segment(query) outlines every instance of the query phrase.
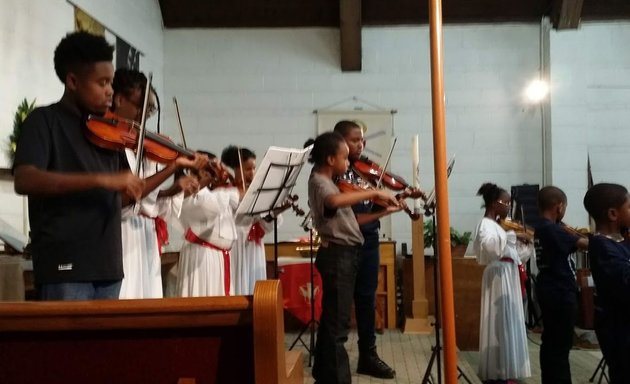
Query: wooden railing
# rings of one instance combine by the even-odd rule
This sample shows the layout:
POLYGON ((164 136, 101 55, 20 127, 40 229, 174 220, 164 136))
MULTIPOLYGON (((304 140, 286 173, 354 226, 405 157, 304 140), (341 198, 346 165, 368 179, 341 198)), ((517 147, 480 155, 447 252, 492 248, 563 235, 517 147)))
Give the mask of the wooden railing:
POLYGON ((0 304, 0 383, 155 383, 174 384, 180 382, 203 384, 226 383, 303 383, 303 369, 301 352, 285 352, 281 288, 278 280, 257 282, 253 296, 186 298, 166 299, 42 302, 11 302, 0 304))

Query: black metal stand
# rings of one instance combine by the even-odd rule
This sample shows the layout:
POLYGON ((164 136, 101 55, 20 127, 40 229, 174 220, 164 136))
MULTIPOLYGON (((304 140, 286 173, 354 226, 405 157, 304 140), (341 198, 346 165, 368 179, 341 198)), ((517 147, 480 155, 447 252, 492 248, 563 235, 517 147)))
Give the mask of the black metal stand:
POLYGON ((311 315, 307 324, 301 329, 296 338, 290 346, 289 350, 292 350, 299 341, 309 353, 308 366, 312 367, 312 360, 315 349, 315 330, 319 323, 315 318, 315 306, 314 283, 314 265, 313 267, 314 260, 313 237, 313 228, 304 228, 309 231, 310 255, 310 309, 311 315), (309 346, 302 340, 302 336, 307 329, 310 330, 310 339, 309 346))
MULTIPOLYGON (((439 303, 440 294, 439 293, 439 276, 438 272, 439 264, 439 253, 436 228, 435 210, 435 206, 425 206, 425 216, 432 218, 432 228, 434 236, 433 242, 434 258, 433 276, 434 280, 434 300, 435 322, 431 325, 434 325, 435 337, 435 344, 432 348, 432 353, 426 370, 421 383, 424 384, 442 384, 441 352, 442 348, 440 338, 440 332, 441 326, 440 321, 441 315, 439 303), (432 375, 433 363, 436 363, 437 377, 437 381, 434 381, 432 375)), ((470 380, 460 368, 458 363, 457 367, 458 373, 458 379, 463 378, 468 384, 472 384, 470 380)))
POLYGON ((599 371, 600 375, 598 380, 598 384, 601 384, 603 379, 605 378, 606 379, 606 383, 609 383, 609 379, 606 373, 606 362, 604 357, 602 357, 599 362, 594 372, 591 377, 590 376, 589 382, 593 383, 599 371))
POLYGON ((537 283, 536 278, 531 272, 531 260, 528 260, 526 264, 528 278, 526 282, 527 311, 526 326, 530 329, 537 328, 540 324, 542 319, 542 315, 535 305, 537 305, 533 298, 533 293, 536 292, 536 287, 537 283))
POLYGON ((274 275, 273 273, 274 279, 278 279, 278 229, 277 218, 274 214, 273 218, 274 224, 274 275))

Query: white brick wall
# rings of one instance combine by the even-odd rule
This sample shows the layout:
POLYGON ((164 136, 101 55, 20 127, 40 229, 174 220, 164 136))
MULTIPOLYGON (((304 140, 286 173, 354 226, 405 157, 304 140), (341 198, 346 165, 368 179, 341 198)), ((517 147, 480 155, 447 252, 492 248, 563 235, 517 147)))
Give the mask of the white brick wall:
POLYGON ((569 208, 565 220, 572 225, 588 226, 588 217, 581 203, 587 188, 587 154, 590 154, 591 165, 594 182, 613 182, 628 186, 630 170, 626 165, 630 163, 630 130, 628 126, 630 119, 630 53, 626 47, 630 37, 630 22, 612 23, 583 23, 577 31, 551 32, 551 67, 552 95, 551 99, 553 176, 554 184, 564 189, 569 197, 569 208))
MULTIPOLYGON (((394 130, 399 139, 392 161, 393 171, 411 180, 409 155, 411 135, 420 132, 422 187, 429 190, 433 184, 430 89, 429 40, 427 27, 363 28, 363 69, 361 73, 341 73, 339 62, 339 35, 336 29, 228 30, 166 30, 164 36, 165 96, 178 96, 188 142, 218 153, 228 144, 236 143, 254 149, 261 158, 269 145, 300 147, 306 139, 315 133, 316 119, 312 112, 353 96, 397 111, 394 130)), ((458 230, 472 230, 481 215, 481 200, 474 194, 483 181, 491 180, 507 188, 512 184, 539 183, 541 178, 540 116, 538 109, 524 106, 521 96, 522 90, 538 69, 538 25, 497 25, 447 26, 444 33, 448 147, 449 153, 457 153, 457 162, 450 180, 451 223, 458 230)), ((410 242, 410 224, 405 214, 398 214, 393 221, 393 231, 396 241, 410 242)), ((279 238, 287 239, 304 234, 298 227, 299 220, 288 213, 279 238)), ((175 135, 176 127, 171 107, 166 109, 165 128, 175 135)), ((306 205, 306 170, 296 191, 306 205)))

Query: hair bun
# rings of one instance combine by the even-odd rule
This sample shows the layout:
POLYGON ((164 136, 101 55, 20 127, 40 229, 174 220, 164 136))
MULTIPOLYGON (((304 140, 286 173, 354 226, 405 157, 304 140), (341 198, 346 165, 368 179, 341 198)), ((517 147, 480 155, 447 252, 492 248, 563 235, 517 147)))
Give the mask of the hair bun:
POLYGON ((485 196, 498 189, 497 185, 493 183, 487 182, 483 184, 482 184, 477 193, 478 196, 485 196))

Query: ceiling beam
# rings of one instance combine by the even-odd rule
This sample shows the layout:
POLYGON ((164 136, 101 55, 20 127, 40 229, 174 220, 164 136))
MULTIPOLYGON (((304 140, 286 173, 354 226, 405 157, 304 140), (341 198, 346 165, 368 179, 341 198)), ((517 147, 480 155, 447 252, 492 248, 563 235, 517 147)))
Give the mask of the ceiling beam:
POLYGON ((553 0, 552 9, 552 19, 553 27, 559 30, 566 29, 577 29, 579 25, 582 13, 583 4, 584 0, 553 0))
POLYGON ((362 63, 362 49, 361 30, 362 26, 361 7, 361 0, 340 0, 340 35, 341 67, 342 71, 361 71, 362 63))

